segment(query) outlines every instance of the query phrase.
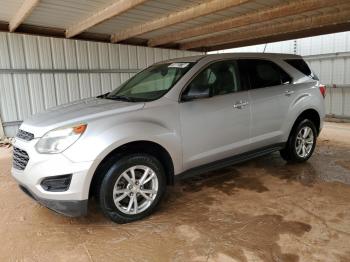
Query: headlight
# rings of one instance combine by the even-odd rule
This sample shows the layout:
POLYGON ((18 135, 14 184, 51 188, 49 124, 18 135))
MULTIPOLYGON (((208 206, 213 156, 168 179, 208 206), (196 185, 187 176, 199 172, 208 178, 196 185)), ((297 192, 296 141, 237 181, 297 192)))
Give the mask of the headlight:
POLYGON ((64 128, 57 129, 50 131, 43 136, 37 143, 35 147, 39 153, 50 154, 61 153, 69 147, 78 140, 81 135, 83 134, 86 129, 87 125, 85 124, 78 125, 64 128))

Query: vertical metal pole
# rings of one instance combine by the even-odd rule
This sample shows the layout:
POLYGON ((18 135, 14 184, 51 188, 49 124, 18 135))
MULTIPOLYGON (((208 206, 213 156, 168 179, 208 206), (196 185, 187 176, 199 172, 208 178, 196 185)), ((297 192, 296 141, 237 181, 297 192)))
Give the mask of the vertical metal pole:
POLYGON ((330 90, 330 109, 329 110, 330 114, 334 114, 333 111, 333 87, 331 87, 330 90))
POLYGON ((342 117, 345 117, 345 101, 346 103, 345 98, 345 94, 346 96, 345 91, 345 90, 344 86, 341 87, 342 93, 342 117))
POLYGON ((5 136, 3 127, 1 117, 0 115, 0 141, 5 139, 5 136))
POLYGON ((297 40, 295 40, 297 39, 293 40, 293 54, 295 54, 296 56, 297 52, 297 40))
POLYGON ((263 53, 265 53, 268 43, 266 43, 263 50, 263 53))

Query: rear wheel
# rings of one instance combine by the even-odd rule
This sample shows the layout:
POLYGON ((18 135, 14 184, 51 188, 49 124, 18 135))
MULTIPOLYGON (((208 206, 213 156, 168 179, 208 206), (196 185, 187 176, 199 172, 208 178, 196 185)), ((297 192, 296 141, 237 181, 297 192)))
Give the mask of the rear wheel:
POLYGON ((166 188, 165 176, 163 168, 160 162, 152 156, 147 154, 134 154, 122 158, 110 167, 102 181, 99 194, 100 205, 102 210, 105 215, 115 222, 120 223, 126 223, 141 219, 149 215, 155 210, 163 196, 166 188))
POLYGON ((286 147, 280 151, 281 157, 287 161, 292 162, 303 162, 308 160, 312 155, 315 148, 316 143, 317 133, 316 128, 313 122, 307 119, 303 119, 305 120, 300 121, 296 127, 292 131, 289 137, 286 147))

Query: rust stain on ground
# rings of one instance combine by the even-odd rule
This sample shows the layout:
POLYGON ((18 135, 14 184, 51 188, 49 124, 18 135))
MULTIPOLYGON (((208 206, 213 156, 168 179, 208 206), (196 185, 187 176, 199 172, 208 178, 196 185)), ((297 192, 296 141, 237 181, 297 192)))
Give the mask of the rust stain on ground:
POLYGON ((122 225, 114 224, 102 216, 94 202, 89 207, 89 216, 82 218, 67 218, 56 214, 42 207, 23 194, 10 176, 11 159, 9 149, 0 149, 0 261, 102 261, 272 261, 349 261, 350 253, 350 173, 349 169, 350 149, 350 125, 327 124, 321 135, 315 154, 308 163, 296 165, 286 164, 276 153, 220 170, 184 180, 169 188, 168 194, 157 212, 147 219, 130 224, 122 225))

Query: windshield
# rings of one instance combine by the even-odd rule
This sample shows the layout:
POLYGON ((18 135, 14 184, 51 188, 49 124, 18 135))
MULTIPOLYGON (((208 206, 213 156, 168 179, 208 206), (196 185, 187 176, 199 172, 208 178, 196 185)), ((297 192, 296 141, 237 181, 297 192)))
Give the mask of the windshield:
POLYGON ((129 80, 113 91, 104 97, 108 99, 125 100, 130 102, 143 101, 150 101, 155 100, 161 97, 169 91, 193 65, 193 63, 189 63, 172 63, 160 64, 152 66, 144 70, 137 74, 129 80))

